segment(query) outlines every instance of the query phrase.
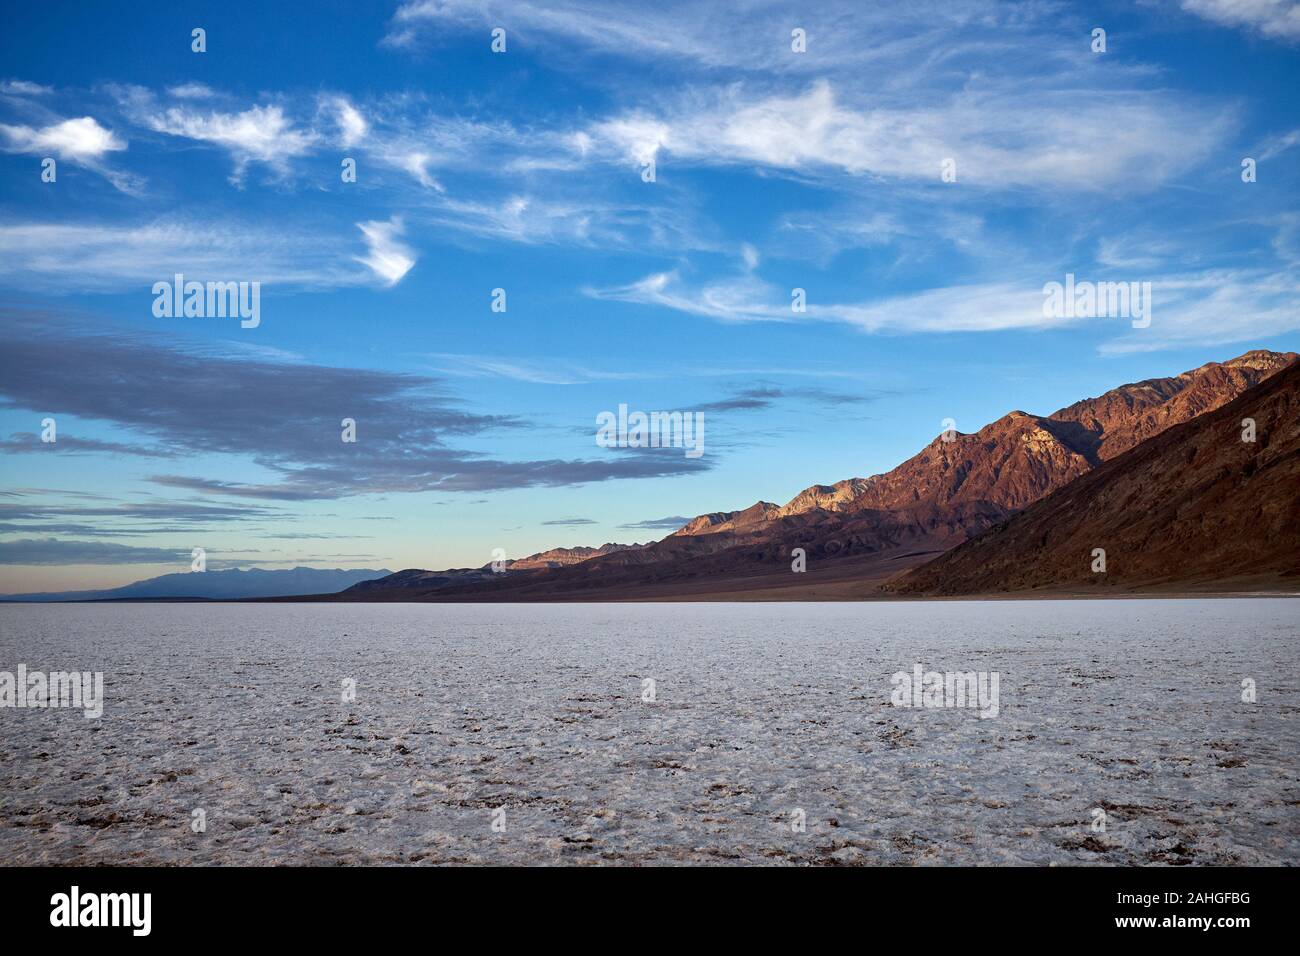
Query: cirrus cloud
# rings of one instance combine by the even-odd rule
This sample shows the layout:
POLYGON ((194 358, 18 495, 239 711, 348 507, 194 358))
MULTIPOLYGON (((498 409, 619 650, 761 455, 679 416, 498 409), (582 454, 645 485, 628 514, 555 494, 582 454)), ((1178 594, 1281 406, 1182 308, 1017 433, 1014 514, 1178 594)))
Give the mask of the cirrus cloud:
POLYGON ((1293 41, 1300 40, 1300 4, 1292 0, 1182 0, 1182 9, 1220 25, 1246 27, 1257 30, 1262 34, 1271 38, 1293 41))
POLYGON ((400 217, 394 217, 388 221, 370 221, 357 224, 365 239, 369 252, 363 257, 356 257, 356 261, 363 263, 378 277, 390 286, 397 284, 413 267, 416 260, 412 249, 398 238, 404 233, 404 225, 400 217))

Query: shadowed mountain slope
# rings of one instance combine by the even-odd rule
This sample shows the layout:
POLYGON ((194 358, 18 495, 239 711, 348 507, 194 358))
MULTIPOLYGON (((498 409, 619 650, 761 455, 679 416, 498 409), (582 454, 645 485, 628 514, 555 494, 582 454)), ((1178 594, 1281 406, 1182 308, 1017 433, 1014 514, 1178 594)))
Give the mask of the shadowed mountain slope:
POLYGON ((1228 587, 1234 590, 1283 586, 1300 590, 1300 364, 1294 364, 1223 407, 1166 430, 1033 505, 1001 525, 913 571, 888 587, 896 593, 973 594, 1048 588, 1073 590, 1228 587), (1105 549, 1106 572, 1093 572, 1094 550, 1105 549), (1255 421, 1255 442, 1243 441, 1245 419, 1255 421))

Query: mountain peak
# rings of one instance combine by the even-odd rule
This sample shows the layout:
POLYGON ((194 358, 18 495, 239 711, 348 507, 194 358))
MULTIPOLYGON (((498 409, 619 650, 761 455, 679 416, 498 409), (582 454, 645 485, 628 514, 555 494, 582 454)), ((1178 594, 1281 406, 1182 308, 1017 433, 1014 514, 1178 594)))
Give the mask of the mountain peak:
POLYGON ((550 568, 567 566, 583 562, 592 558, 622 551, 639 549, 644 546, 637 544, 629 544, 607 543, 597 548, 581 546, 571 547, 559 547, 506 562, 506 566, 512 570, 526 570, 538 568, 550 568))
POLYGON ((1125 589, 1197 585, 1235 578, 1247 588, 1279 586, 1294 592, 1300 536, 1294 517, 1295 492, 1300 486, 1300 366, 1288 362, 1284 369, 1211 412, 1168 429, 1108 461, 1070 485, 1038 501, 1006 522, 950 551, 887 586, 893 591, 963 594, 1054 588, 1086 590, 1125 589), (1243 416, 1260 422, 1259 441, 1235 440, 1243 416), (1098 574, 1091 557, 1103 546, 1111 561, 1105 574, 1098 574), (1134 501, 1158 502, 1158 507, 1133 508, 1134 501))
POLYGON ((1077 422, 1096 435, 1092 450, 1102 460, 1112 458, 1169 427, 1218 408, 1270 376, 1293 364, 1299 356, 1295 352, 1281 353, 1258 349, 1222 362, 1211 362, 1173 377, 1152 379, 1116 387, 1094 398, 1084 399, 1058 411, 1049 417, 1055 420, 1077 422))
MULTIPOLYGON (((1296 354, 1254 350, 1222 363, 1211 363, 1177 376, 1121 385, 1095 398, 1085 399, 1046 417, 1015 409, 971 434, 939 435, 914 456, 885 474, 809 486, 780 508, 763 501, 743 511, 711 513, 694 518, 669 538, 709 535, 739 543, 752 542, 763 536, 806 536, 811 525, 830 530, 847 522, 882 519, 859 517, 886 513, 905 514, 906 534, 941 533, 961 537, 982 530, 1090 471, 1103 461, 1168 428, 1223 405, 1296 360, 1296 354)), ((875 532, 864 530, 851 535, 863 548, 881 540, 875 532)), ((835 549, 844 546, 833 538, 835 549)))
MULTIPOLYGON (((1237 357, 1217 364, 1228 367, 1277 370, 1296 361, 1300 354, 1293 352, 1282 353, 1261 349, 1256 349, 1248 351, 1237 357)), ((1207 363, 1212 366, 1217 363, 1207 363)))

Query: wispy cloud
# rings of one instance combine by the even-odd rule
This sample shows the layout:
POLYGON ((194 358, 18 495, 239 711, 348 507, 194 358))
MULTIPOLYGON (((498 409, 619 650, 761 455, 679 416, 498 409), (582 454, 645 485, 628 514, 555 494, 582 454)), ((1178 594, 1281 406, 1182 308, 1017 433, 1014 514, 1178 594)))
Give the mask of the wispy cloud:
POLYGON ((743 389, 728 397, 692 406, 694 410, 709 411, 764 410, 786 401, 800 401, 831 406, 842 406, 864 404, 874 401, 880 396, 848 393, 818 388, 792 387, 769 384, 743 389))
POLYGON ((627 380, 647 377, 650 372, 637 370, 599 371, 562 359, 520 359, 446 353, 434 353, 430 356, 439 362, 439 371, 445 374, 467 377, 498 378, 543 385, 575 385, 603 381, 627 380))
POLYGON ((712 248, 715 244, 704 238, 689 214, 669 202, 651 203, 603 198, 599 195, 547 196, 509 192, 496 199, 443 196, 425 213, 432 224, 471 236, 530 245, 553 245, 639 252, 648 249, 686 251, 712 248))
POLYGON ((170 96, 181 99, 191 99, 202 100, 211 99, 216 96, 215 91, 205 84, 198 82, 190 82, 168 87, 167 92, 170 96))
POLYGON ((1182 9, 1221 25, 1253 29, 1268 37, 1290 41, 1300 40, 1300 4, 1293 0, 1182 0, 1182 9))
POLYGON ((395 217, 386 222, 370 221, 357 224, 365 239, 368 251, 364 257, 357 257, 356 261, 365 265, 389 286, 397 284, 410 270, 416 262, 413 250, 399 239, 405 230, 401 218, 395 217))
POLYGON ((149 458, 164 458, 175 457, 175 453, 164 449, 96 439, 76 437, 64 434, 57 436, 57 441, 45 443, 37 433, 15 432, 7 439, 0 439, 0 454, 67 454, 108 453, 149 458))
POLYGON ((1126 354, 1192 346, 1209 346, 1256 342, 1300 329, 1300 311, 1295 307, 1300 298, 1300 278, 1295 271, 1277 272, 1256 269, 1234 270, 1225 269, 1164 276, 1153 283, 1154 320, 1149 328, 1128 331, 1099 347, 1102 354, 1126 354))
POLYGON ((339 132, 339 144, 345 149, 362 142, 370 130, 370 125, 360 111, 344 96, 329 97, 328 106, 332 109, 339 132))
POLYGON ((33 82, 19 79, 0 80, 0 95, 21 96, 46 96, 53 93, 53 88, 33 82))
POLYGON ((801 316, 794 313, 788 304, 784 308, 776 302, 779 290, 756 277, 748 275, 696 285, 683 281, 677 270, 655 273, 623 286, 601 288, 585 287, 583 292, 593 298, 659 306, 724 322, 749 322, 766 321, 789 322, 800 320, 801 316))
POLYGON ((701 105, 698 93, 659 114, 638 111, 596 123, 587 131, 592 141, 635 163, 701 163, 719 165, 754 165, 795 172, 867 175, 939 184, 943 161, 953 159, 958 182, 994 188, 1138 189, 1154 186, 1200 162, 1221 139, 1230 122, 1228 115, 1155 93, 1104 89, 1026 90, 973 87, 944 99, 886 108, 845 99, 831 81, 819 80, 800 93, 753 97, 739 87, 723 88, 701 105), (1112 135, 1117 127, 1126 131, 1122 138, 1112 135))
MULTIPOLYGON (((1213 270, 1195 274, 1152 276, 1154 320, 1150 328, 1126 333, 1121 319, 1045 317, 1042 283, 994 282, 936 288, 866 302, 820 303, 814 292, 809 295, 805 313, 793 313, 786 291, 752 277, 690 286, 675 273, 657 274, 624 287, 586 290, 595 297, 664 307, 725 322, 826 321, 843 323, 871 333, 957 333, 1044 329, 1082 323, 1112 323, 1118 338, 1102 348, 1102 352, 1145 351, 1191 344, 1216 344, 1251 340, 1300 328, 1300 316, 1293 306, 1300 294, 1300 282, 1289 273, 1260 270, 1213 270)), ((1044 273, 1044 281, 1062 281, 1063 275, 1044 273)))
POLYGON ((233 505, 192 500, 180 501, 155 499, 133 502, 114 502, 102 497, 49 489, 32 489, 9 494, 15 501, 0 502, 0 534, 50 535, 59 534, 81 537, 142 537, 150 535, 208 533, 215 528, 231 529, 261 521, 291 521, 296 517, 276 507, 244 503, 233 505), (69 505, 57 499, 72 498, 77 502, 69 505))
POLYGON ((158 133, 213 145, 224 149, 232 156, 234 167, 230 179, 233 184, 242 185, 248 166, 253 163, 263 164, 281 178, 289 171, 289 161, 312 150, 322 138, 316 130, 296 126, 279 104, 255 105, 240 111, 231 112, 191 105, 193 89, 182 88, 181 103, 169 106, 159 103, 153 93, 141 87, 118 89, 120 101, 134 122, 158 133))
POLYGON ((306 484, 270 483, 259 484, 227 481, 197 476, 169 475, 152 475, 149 480, 154 484, 164 487, 224 496, 272 501, 299 502, 329 499, 338 497, 337 491, 324 487, 314 487, 306 484))
POLYGON ((668 516, 661 518, 644 520, 619 526, 624 529, 655 530, 663 530, 674 531, 688 523, 692 519, 684 516, 668 516))
POLYGON ((0 280, 12 286, 43 289, 109 291, 140 287, 143 295, 152 283, 178 272, 200 280, 240 278, 280 287, 327 288, 367 284, 378 274, 391 284, 404 255, 411 256, 402 245, 384 246, 385 224, 380 222, 376 240, 366 236, 368 255, 358 256, 353 241, 317 231, 228 220, 217 230, 197 216, 160 218, 139 224, 65 223, 16 223, 0 225, 0 280), (377 249, 393 255, 391 259, 376 258, 377 249), (365 263, 365 270, 352 263, 365 263))
POLYGON ((624 55, 680 58, 709 55, 714 46, 690 28, 700 26, 698 17, 689 16, 690 8, 677 5, 640 8, 640 18, 629 17, 625 11, 611 6, 600 15, 588 6, 563 0, 548 3, 519 0, 501 11, 480 0, 409 0, 398 7, 382 42, 392 47, 408 47, 444 28, 476 28, 507 25, 523 42, 557 42, 566 36, 572 42, 624 55))
POLYGON ((828 0, 800 9, 797 21, 791 20, 789 4, 776 0, 747 0, 743 3, 704 3, 697 0, 664 0, 656 4, 608 2, 595 6, 585 0, 514 0, 504 7, 484 0, 406 0, 396 9, 382 43, 401 49, 444 42, 448 34, 480 32, 499 26, 507 29, 512 42, 537 50, 606 55, 615 63, 630 60, 669 64, 677 72, 816 72, 831 69, 847 70, 871 64, 916 65, 924 52, 946 41, 954 50, 997 41, 1000 30, 1006 33, 1002 43, 1011 49, 1025 32, 1058 8, 1029 6, 1000 14, 997 4, 967 1, 923 8, 908 2, 862 3, 855 0, 828 0), (792 54, 790 32, 794 24, 805 27, 813 57, 792 54), (857 42, 859 36, 872 36, 872 43, 857 42))
MULTIPOLYGON (((1055 4, 1015 6, 972 0, 935 9, 902 2, 874 4, 832 0, 790 17, 787 6, 763 0, 739 5, 678 2, 592 6, 569 0, 521 0, 504 9, 473 0, 411 0, 397 8, 387 42, 408 46, 454 33, 503 26, 515 42, 557 53, 574 49, 646 62, 666 70, 654 83, 655 96, 637 95, 638 104, 578 127, 531 138, 556 161, 636 163, 750 165, 798 173, 938 182, 942 160, 956 159, 959 183, 992 188, 1150 189, 1203 162, 1230 127, 1232 113, 1209 102, 1151 87, 1149 67, 1110 60, 1104 70, 1070 31, 1086 36, 1088 23, 1055 4), (790 26, 796 22, 807 34, 808 54, 791 51, 790 26), (1032 61, 1015 51, 1034 48, 1032 61)), ((1268 0, 1187 0, 1234 9, 1291 6, 1268 0)))
POLYGON ((1262 161, 1268 161, 1295 147, 1300 144, 1300 128, 1268 139, 1259 150, 1258 159, 1262 161))
POLYGON ((127 545, 100 541, 80 541, 49 538, 45 539, 22 539, 0 542, 0 564, 35 566, 147 564, 188 564, 191 554, 189 549, 183 549, 127 545))

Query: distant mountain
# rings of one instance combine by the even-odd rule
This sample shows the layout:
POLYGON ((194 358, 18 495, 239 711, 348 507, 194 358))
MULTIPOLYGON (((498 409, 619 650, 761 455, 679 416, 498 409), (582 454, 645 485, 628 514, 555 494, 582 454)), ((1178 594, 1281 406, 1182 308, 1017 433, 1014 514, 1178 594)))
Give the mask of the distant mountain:
POLYGON ((203 599, 222 600, 331 593, 342 590, 364 580, 383 577, 391 573, 385 569, 328 569, 297 567, 292 569, 234 569, 167 574, 115 589, 12 595, 0 596, 0 601, 33 601, 40 602, 63 601, 203 599))
MULTIPOLYGON (((827 568, 830 562, 872 562, 873 573, 894 573, 920 563, 966 541, 1162 431, 1223 406, 1295 362, 1298 354, 1255 350, 1223 363, 1210 363, 1177 376, 1126 384, 1043 417, 1016 410, 970 434, 940 435, 910 459, 888 473, 807 488, 783 506, 762 500, 743 510, 703 513, 657 543, 596 554, 562 567, 514 565, 515 574, 456 578, 449 572, 401 572, 441 576, 429 598, 522 600, 558 596, 600 597, 602 591, 629 593, 641 584, 662 590, 711 583, 725 589, 728 580, 784 571, 787 582, 792 548, 804 548, 810 570, 827 568)), ((400 599, 421 599, 420 579, 412 576, 400 599)), ((374 592, 384 585, 376 581, 352 592, 374 592)))
MULTIPOLYGON (((452 586, 464 585, 501 580, 500 574, 493 571, 491 562, 477 568, 466 568, 431 571, 419 569, 406 569, 377 579, 360 582, 347 589, 350 595, 366 595, 389 591, 430 591, 452 586)), ((506 571, 526 571, 567 567, 604 555, 640 549, 644 545, 607 543, 597 548, 588 547, 556 548, 519 559, 507 559, 501 563, 506 571)))
MULTIPOLYGON (((421 569, 406 569, 373 579, 358 582, 342 589, 342 593, 352 596, 388 595, 398 597, 411 593, 435 590, 454 585, 461 585, 492 581, 493 575, 489 565, 482 568, 468 568, 433 571, 421 569)), ((322 591, 317 593, 325 594, 330 592, 322 591)))
POLYGON ((1283 587, 1300 591, 1300 364, 1294 364, 1222 407, 1161 432, 1014 516, 1010 520, 902 577, 888 588, 899 593, 970 594, 1037 589, 1098 590, 1198 589, 1228 585, 1239 590, 1283 587), (1105 550, 1105 573, 1094 572, 1094 548, 1105 550), (1255 442, 1242 441, 1244 419, 1255 422, 1255 442))

